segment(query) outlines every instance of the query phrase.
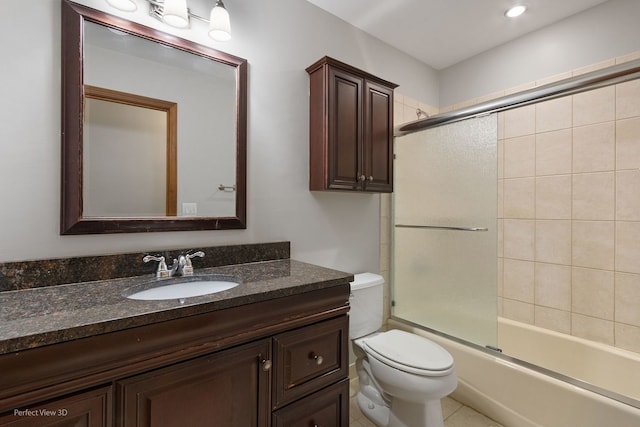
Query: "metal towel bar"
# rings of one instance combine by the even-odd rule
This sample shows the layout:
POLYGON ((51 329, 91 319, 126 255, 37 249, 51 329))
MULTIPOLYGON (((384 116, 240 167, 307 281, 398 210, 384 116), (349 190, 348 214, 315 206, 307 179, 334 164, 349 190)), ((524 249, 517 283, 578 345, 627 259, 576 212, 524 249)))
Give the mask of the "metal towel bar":
POLYGON ((488 228, 482 227, 459 227, 445 226, 423 225, 407 225, 399 224, 394 226, 397 228, 406 228, 429 229, 447 230, 462 231, 470 231, 474 232, 483 231, 488 231, 488 228))

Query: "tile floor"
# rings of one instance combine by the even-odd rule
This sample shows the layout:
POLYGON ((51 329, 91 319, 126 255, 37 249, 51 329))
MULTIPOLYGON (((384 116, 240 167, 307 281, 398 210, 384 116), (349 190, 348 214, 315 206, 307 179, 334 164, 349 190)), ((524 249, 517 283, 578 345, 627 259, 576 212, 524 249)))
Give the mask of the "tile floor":
MULTIPOLYGON (((443 415, 445 420, 445 427, 505 427, 500 424, 447 396, 442 402, 443 415)), ((355 394, 357 389, 357 382, 352 381, 351 387, 350 410, 350 427, 377 427, 372 422, 368 420, 360 410, 355 398, 355 394)))

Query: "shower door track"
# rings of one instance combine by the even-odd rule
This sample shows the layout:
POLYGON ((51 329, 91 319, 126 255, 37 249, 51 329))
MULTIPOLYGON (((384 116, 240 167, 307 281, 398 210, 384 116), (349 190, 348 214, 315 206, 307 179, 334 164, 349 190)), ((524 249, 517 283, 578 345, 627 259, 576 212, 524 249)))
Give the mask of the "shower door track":
POLYGON ((394 136, 402 136, 430 128, 463 120, 468 118, 490 114, 561 97, 608 86, 640 78, 640 59, 598 70, 510 95, 464 108, 418 120, 395 127, 394 136))

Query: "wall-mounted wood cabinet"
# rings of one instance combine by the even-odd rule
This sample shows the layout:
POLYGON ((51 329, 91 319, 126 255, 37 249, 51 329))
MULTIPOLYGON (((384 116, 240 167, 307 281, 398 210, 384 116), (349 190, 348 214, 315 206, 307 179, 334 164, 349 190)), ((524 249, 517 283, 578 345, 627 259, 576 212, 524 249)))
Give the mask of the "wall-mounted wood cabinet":
POLYGON ((344 63, 328 57, 324 57, 306 69, 310 77, 310 190, 338 190, 380 192, 393 192, 393 91, 396 85, 344 63))

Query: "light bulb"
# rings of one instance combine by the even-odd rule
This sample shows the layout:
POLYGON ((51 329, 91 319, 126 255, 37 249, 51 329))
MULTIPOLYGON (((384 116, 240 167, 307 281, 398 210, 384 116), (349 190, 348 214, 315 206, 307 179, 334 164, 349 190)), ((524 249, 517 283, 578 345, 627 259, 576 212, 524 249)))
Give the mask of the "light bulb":
POLYGON ((527 9, 527 7, 523 5, 518 5, 513 7, 512 7, 505 12, 505 16, 510 18, 514 18, 519 16, 523 14, 527 9))

